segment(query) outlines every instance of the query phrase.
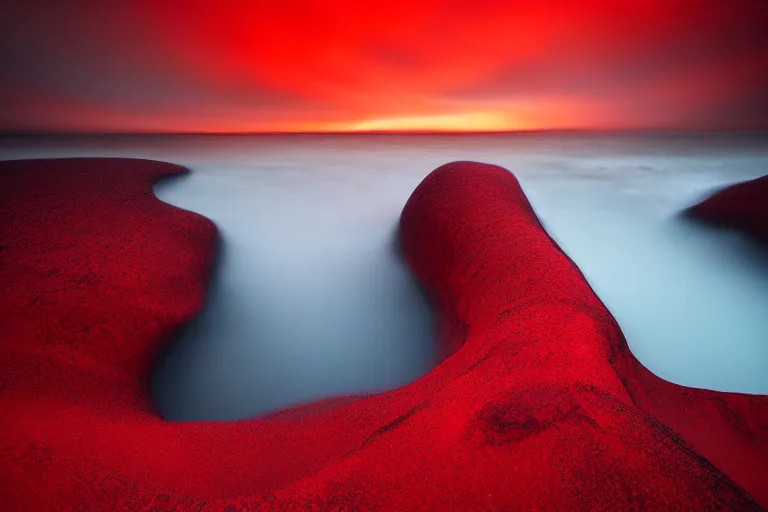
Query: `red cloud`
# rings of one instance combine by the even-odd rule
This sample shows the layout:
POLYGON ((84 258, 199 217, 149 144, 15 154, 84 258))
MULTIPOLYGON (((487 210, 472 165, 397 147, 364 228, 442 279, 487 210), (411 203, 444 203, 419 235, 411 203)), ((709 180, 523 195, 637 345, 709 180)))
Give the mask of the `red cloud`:
POLYGON ((240 131, 340 130, 383 125, 391 129, 444 129, 635 128, 670 127, 693 128, 768 127, 768 68, 767 6, 761 1, 676 0, 567 2, 539 1, 457 1, 391 2, 327 1, 237 2, 226 5, 192 0, 187 2, 135 2, 118 7, 94 2, 44 9, 19 6, 2 19, 0 63, 5 78, 2 91, 15 91, 15 104, 4 105, 3 129, 40 128, 105 130, 240 131), (67 114, 81 110, 91 112, 87 127, 67 114), (62 106, 56 110, 39 107, 53 102, 62 106))

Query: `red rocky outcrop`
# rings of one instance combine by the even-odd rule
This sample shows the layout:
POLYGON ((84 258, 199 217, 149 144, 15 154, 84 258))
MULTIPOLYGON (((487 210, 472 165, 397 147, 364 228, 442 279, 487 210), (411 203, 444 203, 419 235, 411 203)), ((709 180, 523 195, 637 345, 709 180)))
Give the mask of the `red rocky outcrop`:
POLYGON ((430 174, 411 196, 400 219, 404 256, 440 308, 441 340, 447 358, 432 372, 408 386, 374 396, 330 399, 252 421, 169 423, 160 418, 149 398, 148 381, 154 358, 162 345, 200 310, 216 246, 216 227, 203 217, 160 202, 152 193, 152 182, 184 171, 173 164, 127 159, 65 159, 0 163, 0 404, 0 499, 5 510, 268 510, 519 510, 752 510, 768 505, 768 401, 765 397, 684 388, 656 378, 634 359, 614 319, 590 288, 576 266, 545 233, 512 173, 496 166, 466 162, 447 164, 430 174))

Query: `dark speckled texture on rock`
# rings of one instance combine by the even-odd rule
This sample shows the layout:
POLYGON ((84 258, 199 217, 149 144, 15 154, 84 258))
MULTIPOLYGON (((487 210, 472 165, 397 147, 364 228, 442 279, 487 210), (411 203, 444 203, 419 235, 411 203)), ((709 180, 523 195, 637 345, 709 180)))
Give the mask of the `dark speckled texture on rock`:
POLYGON ((201 309, 217 238, 215 226, 203 217, 160 202, 152 194, 153 181, 183 172, 181 167, 158 162, 122 159, 67 159, 0 163, 0 410, 0 498, 5 510, 520 510, 753 510, 768 505, 768 405, 766 397, 688 389, 657 379, 633 358, 617 324, 575 267, 543 230, 512 173, 496 166, 466 162, 447 164, 429 175, 411 196, 400 219, 403 247, 408 263, 442 309, 441 332, 446 358, 433 372, 405 387, 378 395, 325 400, 252 421, 168 423, 159 418, 149 398, 147 380, 159 348, 201 309))

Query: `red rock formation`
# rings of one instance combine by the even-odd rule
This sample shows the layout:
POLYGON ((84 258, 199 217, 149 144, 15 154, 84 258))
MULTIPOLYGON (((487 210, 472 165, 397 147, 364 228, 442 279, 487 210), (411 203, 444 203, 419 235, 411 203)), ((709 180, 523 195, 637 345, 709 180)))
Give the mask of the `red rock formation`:
POLYGON ((768 244, 768 175, 763 177, 733 185, 721 190, 702 202, 689 208, 686 213, 690 216, 713 224, 740 230, 768 244))
POLYGON ((167 423, 158 416, 149 399, 147 380, 158 348, 200 309, 216 243, 216 229, 207 219, 160 202, 152 195, 151 182, 184 171, 175 165, 136 160, 73 159, 0 163, 0 387, 0 500, 6 510, 86 509, 279 510, 378 509, 401 510, 538 509, 579 510, 751 510, 768 505, 768 402, 765 397, 687 389, 656 378, 632 357, 616 323, 573 264, 545 233, 512 174, 498 167, 472 163, 449 163, 428 176, 409 199, 401 219, 403 247, 409 264, 442 307, 443 341, 450 358, 410 386, 375 396, 327 400, 254 421, 167 423))

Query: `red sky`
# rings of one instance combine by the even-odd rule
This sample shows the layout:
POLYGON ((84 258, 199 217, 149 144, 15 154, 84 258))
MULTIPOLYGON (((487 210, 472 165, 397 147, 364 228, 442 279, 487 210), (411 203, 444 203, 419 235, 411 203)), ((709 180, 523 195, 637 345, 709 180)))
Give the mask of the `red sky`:
POLYGON ((681 129, 768 128, 768 0, 666 0, 555 1, 417 0, 404 1, 326 0, 290 0, 223 2, 183 1, 71 1, 27 2, 9 0, 0 7, 0 130, 231 132, 244 131, 469 130, 663 128, 681 129))

